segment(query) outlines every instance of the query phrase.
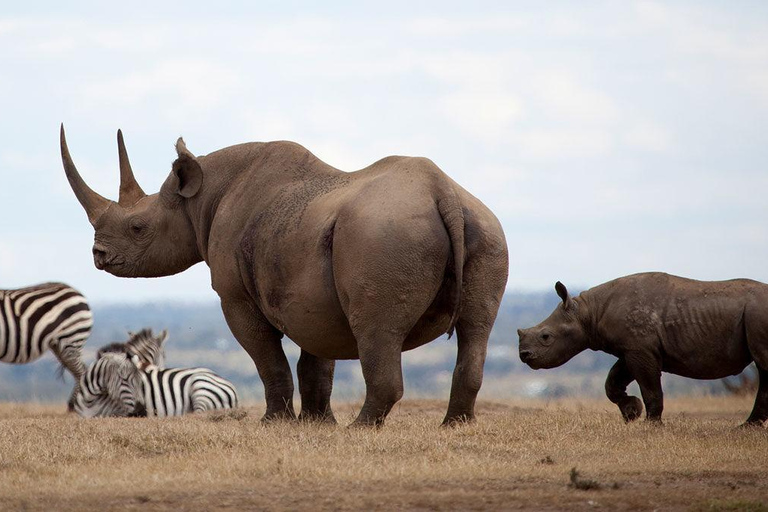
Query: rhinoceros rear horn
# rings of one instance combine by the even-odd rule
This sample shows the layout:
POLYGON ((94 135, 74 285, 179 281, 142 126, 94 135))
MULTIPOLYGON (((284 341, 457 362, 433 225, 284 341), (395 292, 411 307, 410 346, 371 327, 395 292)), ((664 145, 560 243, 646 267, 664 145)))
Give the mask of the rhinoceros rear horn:
POLYGON ((146 195, 137 182, 134 176, 126 150, 121 130, 118 130, 117 137, 119 157, 120 177, 120 186, 118 204, 124 207, 130 207, 146 195))
POLYGON ((106 211, 111 202, 91 189, 84 181, 79 174, 70 155, 66 141, 64 128, 62 123, 60 133, 60 141, 62 161, 66 175, 72 189, 81 205, 85 210, 91 224, 95 225, 100 216, 106 211))
POLYGON ((565 309, 569 309, 572 304, 572 300, 566 287, 559 280, 555 285, 555 289, 558 295, 562 300, 565 309))

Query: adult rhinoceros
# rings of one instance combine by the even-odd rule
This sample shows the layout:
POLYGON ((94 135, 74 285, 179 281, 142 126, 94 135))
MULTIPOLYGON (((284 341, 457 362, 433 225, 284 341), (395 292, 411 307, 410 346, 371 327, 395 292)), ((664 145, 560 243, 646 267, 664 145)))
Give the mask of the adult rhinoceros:
POLYGON ((507 279, 508 257, 504 234, 497 219, 483 204, 453 181, 428 159, 392 156, 350 174, 330 167, 300 145, 286 141, 235 145, 198 158, 188 151, 182 138, 176 144, 177 158, 159 193, 146 195, 134 179, 121 132, 117 131, 121 179, 118 203, 109 200, 92 191, 81 178, 69 154, 62 125, 61 152, 67 178, 95 230, 94 266, 120 277, 154 277, 175 274, 203 260, 210 266, 212 284, 232 333, 254 361, 265 388, 267 408, 264 419, 294 418, 292 374, 280 342, 285 333, 302 348, 297 368, 302 407, 299 418, 335 421, 330 404, 335 359, 360 359, 366 386, 366 399, 354 425, 379 425, 403 393, 401 353, 426 343, 455 328, 458 339, 458 353, 445 425, 472 419, 481 381, 488 338, 507 279))

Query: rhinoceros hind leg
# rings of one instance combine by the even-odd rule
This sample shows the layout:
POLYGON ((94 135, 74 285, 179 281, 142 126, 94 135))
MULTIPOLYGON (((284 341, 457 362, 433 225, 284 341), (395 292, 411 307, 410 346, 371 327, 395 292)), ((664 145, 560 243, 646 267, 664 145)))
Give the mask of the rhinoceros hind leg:
POLYGON ((358 349, 363 374, 366 385, 366 397, 361 411, 351 426, 356 427, 378 427, 382 426, 386 417, 394 405, 403 397, 403 380, 401 362, 401 349, 404 337, 400 337, 396 340, 383 336, 373 339, 367 336, 358 336, 358 349))
POLYGON ((447 412, 442 424, 446 426, 455 426, 467 423, 473 422, 475 418, 474 411, 475 401, 483 380, 483 369, 489 333, 485 325, 477 326, 468 326, 460 321, 456 328, 458 349, 456 364, 453 375, 449 404, 447 412))
MULTIPOLYGON (((483 381, 483 371, 489 336, 498 312, 506 281, 508 269, 508 260, 506 251, 498 251, 491 247, 487 247, 469 257, 464 266, 464 275, 459 317, 456 327, 456 333, 458 349, 456 363, 453 374, 448 410, 443 421, 444 426, 460 425, 474 421, 475 417, 474 411, 476 399, 483 381)), ((468 222, 468 229, 472 230, 472 223, 468 222)))
POLYGON ((753 409, 744 426, 750 426, 754 425, 761 426, 768 417, 768 371, 764 370, 758 364, 759 385, 753 409))

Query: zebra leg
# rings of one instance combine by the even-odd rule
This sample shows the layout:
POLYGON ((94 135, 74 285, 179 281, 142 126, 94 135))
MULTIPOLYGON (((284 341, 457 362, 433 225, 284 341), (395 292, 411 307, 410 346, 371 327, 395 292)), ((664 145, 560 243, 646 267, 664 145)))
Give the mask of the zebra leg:
POLYGON ((298 381, 301 398, 301 411, 299 415, 299 420, 306 421, 317 421, 335 424, 336 421, 331 408, 330 399, 332 391, 335 361, 319 358, 307 352, 302 350, 297 366, 298 381))
POLYGON ((81 378, 85 372, 85 367, 82 361, 81 349, 65 345, 63 349, 57 346, 51 346, 52 351, 59 361, 63 368, 67 369, 72 375, 75 381, 74 387, 67 403, 69 412, 74 412, 75 399, 79 391, 81 378))

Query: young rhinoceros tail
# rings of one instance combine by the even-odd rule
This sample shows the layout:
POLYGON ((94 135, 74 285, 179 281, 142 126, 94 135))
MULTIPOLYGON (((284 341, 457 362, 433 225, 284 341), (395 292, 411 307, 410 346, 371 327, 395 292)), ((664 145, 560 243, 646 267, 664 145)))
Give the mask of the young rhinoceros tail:
POLYGON ((450 238, 453 256, 455 281, 451 296, 451 301, 453 309, 449 326, 447 331, 449 338, 452 336, 459 316, 463 283, 463 269, 465 257, 464 232, 464 216, 462 206, 457 193, 449 183, 441 182, 438 189, 437 206, 450 238))

